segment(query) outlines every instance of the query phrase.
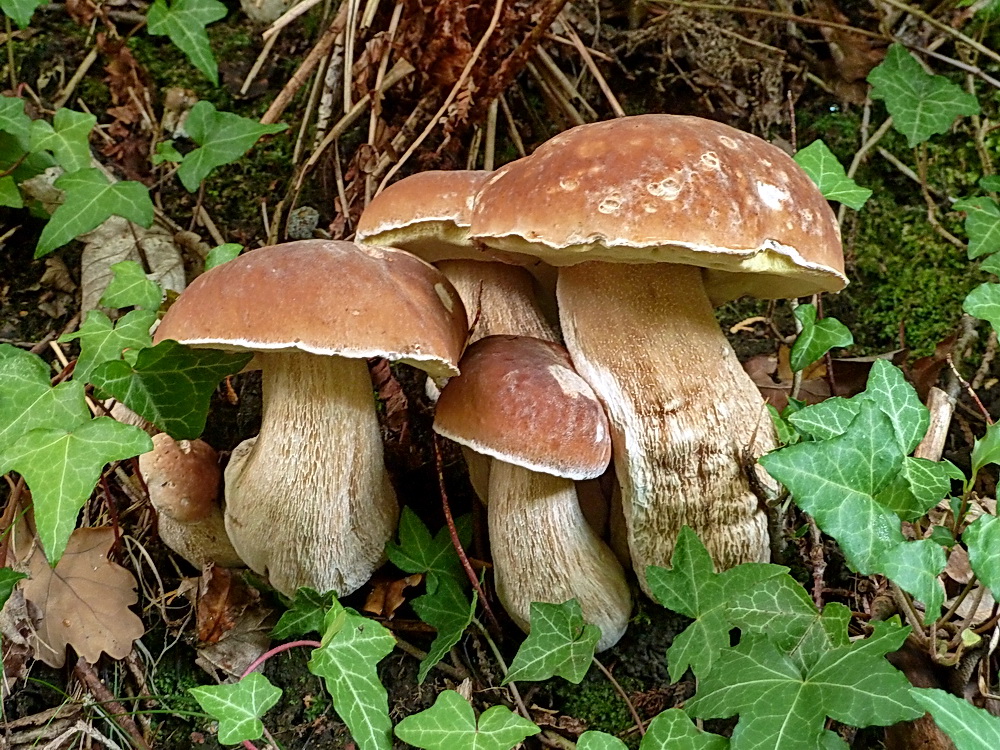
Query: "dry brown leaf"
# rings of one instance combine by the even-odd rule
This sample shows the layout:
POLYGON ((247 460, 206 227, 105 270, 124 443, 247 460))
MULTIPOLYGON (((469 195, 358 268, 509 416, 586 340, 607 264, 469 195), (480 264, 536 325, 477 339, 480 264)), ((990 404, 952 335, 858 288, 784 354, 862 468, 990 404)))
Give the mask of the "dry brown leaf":
POLYGON ((216 643, 222 639, 228 631, 232 630, 240 619, 250 608, 259 605, 260 596, 256 590, 248 586, 237 572, 209 564, 205 567, 198 590, 196 613, 198 640, 204 643, 216 643))
POLYGON ((21 589, 15 589, 0 612, 0 634, 2 642, 2 657, 3 673, 0 685, 0 699, 6 699, 12 692, 14 683, 27 675, 27 664, 33 654, 30 641, 32 632, 28 607, 21 589))
POLYGON ((362 609, 366 612, 391 620, 396 612, 406 601, 404 594, 406 588, 418 585, 423 579, 423 574, 414 574, 401 578, 391 579, 379 577, 373 582, 373 586, 362 609))
POLYGON ((25 599, 39 608, 40 614, 33 643, 37 658, 54 668, 64 666, 68 644, 89 663, 96 663, 102 652, 115 659, 122 659, 130 653, 134 641, 144 635, 143 623, 128 607, 137 602, 136 581, 130 572, 107 559, 107 555, 116 538, 111 528, 85 528, 72 531, 65 553, 53 570, 38 544, 27 545, 22 542, 19 558, 31 547, 30 556, 22 563, 31 577, 22 583, 25 599))

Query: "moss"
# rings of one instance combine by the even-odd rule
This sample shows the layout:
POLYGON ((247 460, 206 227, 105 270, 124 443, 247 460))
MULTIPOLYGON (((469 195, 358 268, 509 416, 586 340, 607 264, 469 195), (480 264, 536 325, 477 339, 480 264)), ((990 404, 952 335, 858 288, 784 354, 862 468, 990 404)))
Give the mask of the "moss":
MULTIPOLYGON (((626 705, 608 680, 594 669, 578 686, 563 682, 555 691, 555 696, 561 707, 562 713, 583 721, 589 730, 597 730, 617 735, 627 730, 635 723, 626 705)), ((642 691, 642 682, 626 677, 618 679, 625 691, 631 693, 642 691)))

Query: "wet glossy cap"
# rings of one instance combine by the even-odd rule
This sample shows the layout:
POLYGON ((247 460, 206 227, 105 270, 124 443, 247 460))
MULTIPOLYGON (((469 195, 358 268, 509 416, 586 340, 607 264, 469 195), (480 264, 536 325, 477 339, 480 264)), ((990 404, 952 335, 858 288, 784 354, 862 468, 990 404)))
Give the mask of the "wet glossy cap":
POLYGON ((299 350, 315 354, 360 358, 383 357, 415 366, 438 378, 454 374, 468 332, 464 307, 450 282, 435 268, 405 251, 340 241, 304 240, 250 251, 199 276, 167 311, 153 340, 173 339, 188 345, 243 351, 278 351, 299 350))
POLYGON ((590 260, 637 263, 664 262, 702 266, 709 295, 716 304, 745 294, 768 298, 798 297, 821 291, 837 291, 846 284, 839 227, 834 214, 814 183, 787 153, 759 138, 713 121, 693 117, 652 114, 575 127, 549 140, 530 155, 497 170, 478 194, 471 227, 472 237, 502 251, 532 255, 554 265, 570 265, 590 260))
POLYGON ((436 432, 480 453, 536 471, 577 480, 600 476, 611 461, 611 443, 609 425, 602 406, 590 386, 575 372, 565 349, 558 344, 530 337, 510 336, 489 336, 470 346, 460 362, 461 376, 450 379, 439 398, 434 426, 436 432))

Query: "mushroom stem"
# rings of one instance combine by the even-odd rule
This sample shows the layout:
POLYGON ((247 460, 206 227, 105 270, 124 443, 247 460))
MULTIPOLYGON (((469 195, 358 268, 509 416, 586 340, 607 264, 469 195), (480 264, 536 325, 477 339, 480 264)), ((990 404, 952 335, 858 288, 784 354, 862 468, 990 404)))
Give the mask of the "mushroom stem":
POLYGON ((490 475, 489 531, 498 595, 505 608, 519 627, 528 632, 531 602, 561 603, 572 598, 579 601, 586 622, 600 627, 602 634, 597 649, 604 650, 614 645, 625 631, 631 609, 630 595, 623 570, 612 552, 595 534, 581 512, 574 481, 520 467, 494 459, 490 475))
POLYGON ((397 501, 384 466, 383 451, 366 360, 308 355, 300 352, 271 352, 258 355, 263 371, 264 409, 260 433, 246 460, 226 470, 226 526, 234 546, 251 569, 270 576, 270 583, 288 597, 301 585, 346 596, 366 582, 383 559, 385 543, 391 538, 398 515, 397 501))
MULTIPOLYGON (((718 325, 698 267, 662 263, 633 265, 592 262, 559 269, 558 294, 562 328, 574 366, 604 402, 611 422, 614 463, 621 488, 633 565, 647 594, 645 575, 648 565, 669 566, 677 534, 685 524, 697 532, 720 569, 769 558, 766 519, 745 472, 758 456, 775 446, 773 428, 759 392, 745 372, 718 325)), ((761 481, 772 481, 760 470, 761 481)))

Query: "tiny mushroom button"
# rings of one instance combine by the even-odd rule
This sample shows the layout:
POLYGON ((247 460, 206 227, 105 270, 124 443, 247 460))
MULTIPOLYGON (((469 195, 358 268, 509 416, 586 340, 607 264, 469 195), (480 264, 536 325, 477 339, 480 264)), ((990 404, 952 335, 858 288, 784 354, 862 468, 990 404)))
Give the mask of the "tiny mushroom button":
MULTIPOLYGON (((643 115, 577 127, 556 136, 531 155, 497 170, 478 195, 471 228, 471 237, 502 251, 535 256, 560 267, 557 293, 561 326, 575 368, 595 389, 608 411, 633 564, 644 588, 647 565, 669 566, 677 533, 686 524, 699 533, 720 569, 769 557, 765 517, 748 476, 748 465, 774 445, 773 429, 762 400, 715 321, 712 305, 746 294, 775 299, 838 290, 845 285, 839 228, 831 209, 815 185, 786 153, 758 138, 713 121, 670 115, 643 115)), ((767 484, 771 480, 758 468, 757 477, 767 484)))
POLYGON ((276 589, 289 596, 301 585, 346 596, 366 582, 383 557, 384 547, 394 530, 399 508, 383 463, 383 451, 366 359, 377 356, 411 364, 438 378, 454 375, 467 330, 465 311, 453 287, 436 269, 404 251, 337 241, 307 240, 252 251, 203 274, 175 301, 156 332, 156 340, 171 339, 193 346, 256 352, 254 361, 263 371, 264 406, 260 434, 226 470, 226 527, 236 550, 252 570, 267 575, 276 589))
POLYGON ((489 481, 489 531, 498 596, 515 622, 528 631, 531 602, 559 603, 576 597, 586 621, 601 627, 600 651, 612 647, 624 633, 631 608, 630 594, 620 563, 587 523, 580 508, 574 481, 598 477, 610 462, 611 450, 607 419, 593 391, 573 369, 565 349, 558 344, 529 337, 489 336, 470 346, 459 364, 463 374, 450 380, 439 398, 434 428, 437 433, 494 459, 489 481))

